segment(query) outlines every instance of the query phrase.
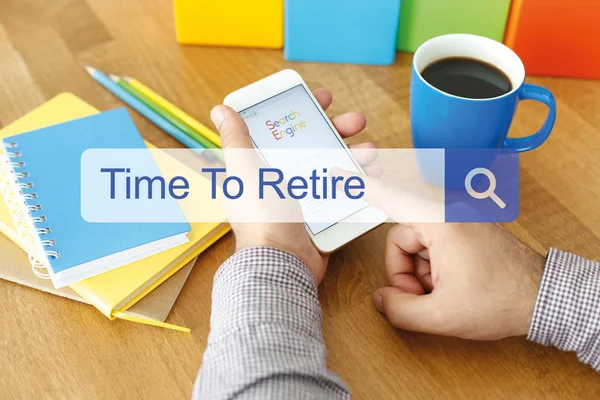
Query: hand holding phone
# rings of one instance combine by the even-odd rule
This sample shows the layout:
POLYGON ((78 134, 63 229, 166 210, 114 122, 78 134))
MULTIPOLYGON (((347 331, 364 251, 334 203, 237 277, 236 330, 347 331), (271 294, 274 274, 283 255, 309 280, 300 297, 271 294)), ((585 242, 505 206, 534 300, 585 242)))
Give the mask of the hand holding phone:
MULTIPOLYGON (((327 265, 327 256, 321 254, 312 242, 304 223, 232 223, 236 238, 236 245, 238 250, 256 246, 269 246, 279 248, 297 256, 311 269, 318 282, 322 281, 327 265)), ((211 116, 220 133, 226 157, 228 149, 243 148, 252 148, 253 144, 247 126, 237 112, 226 106, 218 106, 213 109, 211 116)), ((333 125, 336 126, 341 136, 346 138, 356 135, 364 129, 366 121, 363 115, 358 113, 348 113, 333 118, 333 125)), ((326 109, 332 103, 332 95, 327 89, 319 89, 314 92, 314 97, 322 108, 326 109)), ((367 143, 350 146, 351 148, 366 149, 373 148, 373 144, 367 143)), ((244 169, 244 165, 234 163, 228 164, 228 168, 244 169)), ((243 175, 243 170, 238 173, 243 175)))
MULTIPOLYGON (((324 111, 331 103, 331 94, 327 91, 317 91, 313 96, 299 74, 291 70, 284 70, 241 89, 227 96, 224 103, 239 113, 246 125, 243 129, 249 134, 245 146, 253 145, 266 165, 284 171, 294 178, 322 173, 334 167, 345 169, 360 175, 364 173, 359 163, 345 144, 342 138, 351 136, 361 131, 366 124, 364 116, 354 113, 337 117, 330 121, 324 111)), ((323 188, 321 193, 312 192, 312 196, 300 200, 308 236, 321 253, 330 253, 382 223, 388 218, 378 209, 363 201, 355 201, 351 196, 331 197, 332 189, 327 187, 325 175, 321 180, 323 188)), ((277 207, 272 207, 273 212, 277 212, 277 207)), ((361 147, 375 147, 369 144, 361 147)), ((229 138, 222 138, 227 143, 229 138)))

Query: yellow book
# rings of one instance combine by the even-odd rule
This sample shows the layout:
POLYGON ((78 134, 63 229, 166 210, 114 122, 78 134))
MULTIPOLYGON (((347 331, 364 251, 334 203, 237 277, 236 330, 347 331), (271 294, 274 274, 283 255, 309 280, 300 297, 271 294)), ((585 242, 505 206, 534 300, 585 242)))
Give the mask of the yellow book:
POLYGON ((183 44, 196 44, 245 47, 276 48, 283 48, 283 0, 263 0, 259 1, 237 0, 174 0, 175 22, 178 41, 183 44))
MULTIPOLYGON (((230 230, 229 224, 224 223, 190 223, 192 229, 188 234, 189 242, 177 247, 136 262, 74 284, 70 287, 88 302, 93 305, 109 318, 120 318, 155 325, 178 329, 173 326, 124 314, 125 311, 182 268, 199 254, 230 230)), ((0 138, 88 116, 100 112, 71 93, 62 93, 0 131, 0 138)), ((23 247, 12 221, 12 217, 7 206, 0 201, 0 230, 20 246, 23 247)), ((222 221, 226 220, 223 212, 222 221)))

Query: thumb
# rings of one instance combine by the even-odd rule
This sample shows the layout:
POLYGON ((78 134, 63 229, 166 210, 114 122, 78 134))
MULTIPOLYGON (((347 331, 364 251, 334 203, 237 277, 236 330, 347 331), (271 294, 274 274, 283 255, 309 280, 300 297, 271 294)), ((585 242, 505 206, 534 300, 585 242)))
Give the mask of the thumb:
POLYGON ((431 294, 427 295, 417 295, 405 292, 395 287, 386 287, 376 291, 373 296, 373 302, 376 309, 380 312, 385 314, 392 325, 400 329, 414 331, 436 334, 441 334, 444 327, 441 318, 441 312, 439 307, 435 304, 434 299, 431 294))
POLYGON ((232 148, 252 148, 253 146, 246 123, 240 115, 230 107, 224 105, 220 105, 213 108, 211 112, 211 118, 220 133, 222 145, 223 149, 232 148))

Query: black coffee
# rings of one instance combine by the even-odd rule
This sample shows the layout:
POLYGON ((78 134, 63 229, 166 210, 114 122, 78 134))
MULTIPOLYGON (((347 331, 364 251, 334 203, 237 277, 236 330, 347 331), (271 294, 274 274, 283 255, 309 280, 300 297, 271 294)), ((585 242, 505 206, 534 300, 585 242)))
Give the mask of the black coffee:
POLYGON ((510 80, 505 73, 494 66, 481 61, 469 58, 456 57, 454 58, 448 58, 437 61, 426 67, 422 74, 423 78, 431 85, 444 92, 461 97, 475 99, 486 99, 501 96, 512 91, 512 86, 510 80))

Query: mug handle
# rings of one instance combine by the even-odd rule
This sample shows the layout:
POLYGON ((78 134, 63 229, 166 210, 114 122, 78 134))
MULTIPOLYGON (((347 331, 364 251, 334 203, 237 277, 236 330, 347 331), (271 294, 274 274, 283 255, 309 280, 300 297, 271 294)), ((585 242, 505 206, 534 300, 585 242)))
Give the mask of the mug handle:
POLYGON ((538 132, 530 136, 522 138, 507 138, 504 142, 502 147, 513 150, 517 152, 523 152, 535 149, 547 140, 554 126, 556 115, 556 103, 553 95, 547 88, 532 84, 524 83, 518 94, 519 101, 524 100, 533 100, 538 101, 548 106, 549 110, 548 115, 544 124, 538 132))

